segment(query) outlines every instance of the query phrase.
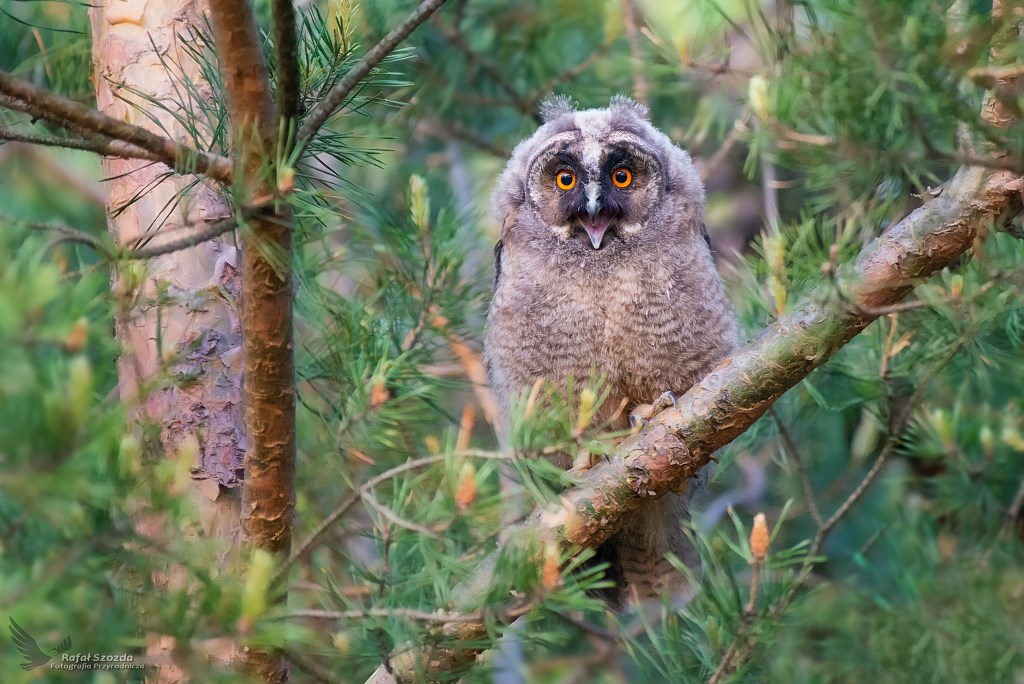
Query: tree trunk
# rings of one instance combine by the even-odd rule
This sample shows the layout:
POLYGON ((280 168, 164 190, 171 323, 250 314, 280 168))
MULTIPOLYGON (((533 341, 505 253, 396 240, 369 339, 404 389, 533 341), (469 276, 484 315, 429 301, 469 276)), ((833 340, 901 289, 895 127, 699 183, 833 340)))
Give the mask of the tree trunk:
MULTIPOLYGON (((120 397, 137 408, 134 420, 150 458, 193 457, 191 496, 197 504, 205 534, 228 539, 238 538, 239 496, 245 442, 242 427, 241 376, 241 332, 234 301, 239 289, 236 251, 230 234, 186 249, 118 268, 112 275, 115 295, 118 299, 117 336, 124 349, 118 363, 120 397)), ((179 72, 187 75, 211 101, 214 97, 188 53, 179 47, 202 22, 202 6, 193 0, 125 0, 91 5, 94 81, 98 109, 114 118, 129 121, 162 135, 188 140, 171 112, 181 112, 179 72), (148 95, 169 111, 132 93, 132 89, 148 95)), ((171 175, 166 165, 142 161, 104 158, 108 227, 120 246, 159 232, 179 230, 227 215, 230 209, 214 188, 192 176, 171 175)), ((151 636, 150 654, 166 662, 174 647, 170 637, 151 636)), ((153 537, 163 534, 161 516, 148 514, 138 521, 140 531, 153 537)), ((184 673, 168 663, 160 669, 159 681, 179 681, 184 673)), ((179 571, 172 569, 157 582, 174 582, 179 571)), ((197 107, 183 115, 196 117, 197 107)))
MULTIPOLYGON (((277 202, 272 213, 264 212, 249 221, 242 247, 242 321, 245 367, 245 428, 248 441, 242 497, 242 527, 247 548, 268 551, 282 561, 289 555, 295 502, 295 416, 294 351, 292 313, 292 213, 288 204, 277 202)), ((211 24, 220 61, 237 171, 236 200, 241 206, 263 205, 277 194, 277 161, 282 143, 260 34, 249 0, 209 0, 211 24)), ((246 647, 241 655, 244 666, 262 682, 284 682, 289 674, 281 651, 246 647)), ((285 110, 294 105, 295 92, 285 96, 285 110)), ((290 88, 297 88, 297 72, 290 77, 290 88)), ((286 601, 286 592, 275 593, 275 600, 286 601)), ((280 40, 295 39, 286 30, 280 40)))

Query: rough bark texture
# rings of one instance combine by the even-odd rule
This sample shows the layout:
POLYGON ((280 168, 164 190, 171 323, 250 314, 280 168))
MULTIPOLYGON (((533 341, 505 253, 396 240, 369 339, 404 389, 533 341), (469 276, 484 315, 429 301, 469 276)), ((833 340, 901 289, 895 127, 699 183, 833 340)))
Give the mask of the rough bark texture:
MULTIPOLYGON (((206 534, 228 539, 237 536, 239 508, 237 492, 244 450, 241 409, 241 330, 232 304, 238 290, 235 251, 230 235, 150 260, 144 267, 119 265, 114 277, 114 291, 124 295, 117 321, 117 333, 124 350, 118 362, 120 396, 129 402, 143 398, 136 419, 153 427, 145 446, 155 458, 174 457, 183 440, 195 437, 200 448, 192 468, 195 486, 191 493, 198 506, 206 534), (126 292, 138 273, 146 274, 137 292, 126 292)), ((98 109, 116 120, 131 122, 164 136, 149 116, 157 118, 171 133, 182 134, 171 114, 115 85, 120 84, 147 94, 174 110, 178 106, 172 77, 158 59, 154 44, 164 57, 201 83, 201 73, 178 46, 201 21, 201 7, 191 0, 130 0, 91 5, 94 75, 98 109)), ((171 199, 196 177, 176 176, 158 180, 170 170, 165 165, 136 160, 104 158, 103 174, 110 179, 105 185, 109 229, 118 244, 127 244, 158 231, 169 231, 226 215, 228 207, 213 189, 201 183, 192 188, 179 204, 171 199), (134 199, 143 188, 149 189, 141 198, 134 199)), ((170 663, 174 643, 168 637, 153 635, 149 654, 165 664, 156 676, 159 681, 180 681, 185 675, 170 663)), ((138 523, 144 534, 163 534, 162 518, 143 518, 138 523)), ((173 569, 156 581, 174 582, 177 570, 173 569)))
MULTIPOLYGON (((291 214, 282 208, 270 217, 259 217, 249 222, 242 249, 242 325, 244 345, 244 393, 247 446, 242 501, 242 523, 246 544, 285 558, 289 553, 295 500, 295 405, 292 306, 291 249, 291 214)), ((210 16, 222 73, 238 168, 236 184, 241 190, 238 201, 245 206, 261 203, 272 194, 279 126, 272 99, 262 43, 250 3, 233 0, 209 0, 210 16)), ((280 652, 245 648, 241 659, 248 669, 263 682, 286 681, 288 672, 280 652)))
MULTIPOLYGON (((838 283, 849 303, 838 297, 831 283, 764 331, 755 340, 722 362, 715 370, 678 400, 677 406, 656 416, 648 427, 624 442, 613 456, 582 475, 582 484, 567 491, 556 508, 536 513, 523 527, 526 534, 554 535, 569 554, 601 544, 615 532, 624 515, 677 488, 713 458, 713 454, 751 426, 785 392, 799 382, 877 317, 870 310, 900 301, 923 279, 941 270, 971 247, 979 232, 1011 208, 1024 189, 1024 182, 1014 174, 964 167, 944 188, 941 194, 872 241, 851 265, 841 270, 838 283)), ((424 672, 441 672, 466 662, 478 651, 442 641, 427 647, 407 649, 391 661, 393 673, 379 667, 369 681, 376 683, 421 681, 424 672)), ((482 563, 460 593, 468 608, 486 592, 494 564, 494 555, 482 563)), ((482 636, 485 627, 462 624, 458 631, 462 640, 482 636)))

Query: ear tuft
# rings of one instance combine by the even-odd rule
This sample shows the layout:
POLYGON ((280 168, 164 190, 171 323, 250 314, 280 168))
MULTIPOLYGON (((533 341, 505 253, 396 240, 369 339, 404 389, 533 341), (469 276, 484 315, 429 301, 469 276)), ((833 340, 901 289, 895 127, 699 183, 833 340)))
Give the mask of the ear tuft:
POLYGON ((648 107, 625 95, 617 94, 611 97, 608 109, 614 114, 630 115, 645 121, 650 121, 650 115, 648 107))
POLYGON ((547 123, 554 121, 564 116, 574 113, 576 110, 576 104, 568 95, 551 95, 544 99, 540 105, 539 112, 542 122, 547 123))

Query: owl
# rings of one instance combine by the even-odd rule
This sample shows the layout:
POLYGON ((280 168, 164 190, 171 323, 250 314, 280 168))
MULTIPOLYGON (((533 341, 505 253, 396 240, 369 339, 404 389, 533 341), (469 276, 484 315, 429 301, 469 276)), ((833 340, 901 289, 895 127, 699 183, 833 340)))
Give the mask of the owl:
MULTIPOLYGON (((735 348, 738 334, 734 315, 713 260, 704 223, 705 193, 690 156, 650 123, 647 108, 624 96, 613 96, 608 107, 578 111, 567 97, 552 99, 541 105, 541 128, 516 147, 498 183, 493 202, 502 231, 495 249, 494 294, 489 308, 484 357, 492 389, 506 415, 514 399, 542 379, 564 388, 582 386, 591 377, 602 377, 609 394, 591 423, 621 430, 685 392, 735 348)), ((609 564, 606 576, 616 584, 603 597, 615 609, 670 593, 674 599, 687 600, 696 588, 665 559, 671 553, 698 574, 699 558, 684 532, 691 501, 707 480, 707 468, 681 492, 653 501, 625 519, 620 529, 596 551, 595 560, 609 564)), ((561 457, 561 467, 570 467, 569 458, 561 457)))

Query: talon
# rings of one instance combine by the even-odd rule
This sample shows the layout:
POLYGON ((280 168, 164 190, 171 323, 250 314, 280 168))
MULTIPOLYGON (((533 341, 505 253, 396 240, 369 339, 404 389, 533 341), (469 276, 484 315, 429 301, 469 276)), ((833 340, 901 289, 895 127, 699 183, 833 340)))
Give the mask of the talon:
POLYGON ((662 393, 654 403, 655 410, 659 410, 677 406, 676 405, 676 398, 673 392, 667 391, 662 393))
POLYGON ((635 414, 631 414, 629 419, 631 427, 635 430, 642 429, 645 425, 647 421, 642 417, 635 414))

